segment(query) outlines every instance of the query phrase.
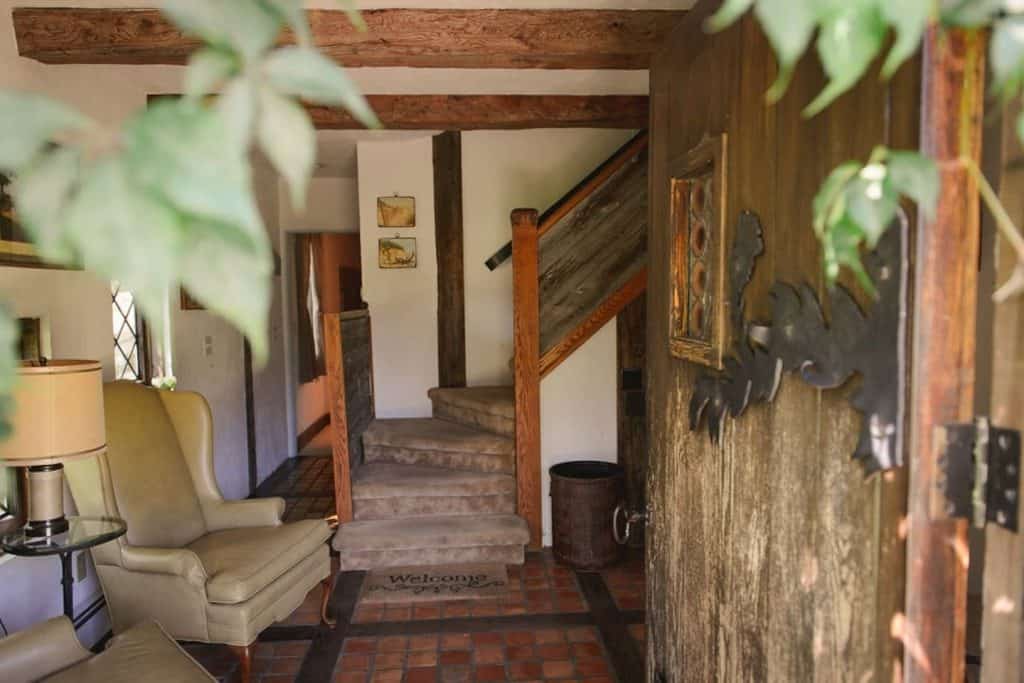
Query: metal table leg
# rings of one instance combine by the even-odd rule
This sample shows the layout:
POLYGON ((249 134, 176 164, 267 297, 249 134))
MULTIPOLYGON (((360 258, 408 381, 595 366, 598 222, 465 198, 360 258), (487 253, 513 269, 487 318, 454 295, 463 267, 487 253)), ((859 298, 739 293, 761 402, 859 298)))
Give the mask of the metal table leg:
POLYGON ((72 563, 72 553, 59 553, 61 564, 62 575, 61 582, 63 593, 63 607, 64 615, 74 622, 73 586, 72 563))

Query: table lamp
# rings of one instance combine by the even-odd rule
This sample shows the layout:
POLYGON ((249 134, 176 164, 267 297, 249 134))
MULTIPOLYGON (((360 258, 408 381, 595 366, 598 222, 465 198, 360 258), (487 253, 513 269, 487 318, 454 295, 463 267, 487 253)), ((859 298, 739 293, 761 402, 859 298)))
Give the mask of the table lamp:
POLYGON ((106 444, 102 382, 102 367, 99 362, 84 360, 52 360, 22 364, 19 368, 17 383, 14 390, 13 431, 9 438, 0 442, 0 462, 9 467, 28 467, 28 520, 23 532, 28 536, 43 537, 67 531, 69 525, 64 515, 63 496, 63 462, 93 456, 105 450, 106 444))

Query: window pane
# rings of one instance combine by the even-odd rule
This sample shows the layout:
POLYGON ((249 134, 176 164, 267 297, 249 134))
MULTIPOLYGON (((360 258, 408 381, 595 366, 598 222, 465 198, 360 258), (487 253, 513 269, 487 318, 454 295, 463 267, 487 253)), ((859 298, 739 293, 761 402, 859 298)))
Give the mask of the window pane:
POLYGON ((141 354, 140 321, 132 293, 121 289, 119 283, 111 282, 112 308, 112 330, 114 345, 114 358, 115 378, 119 380, 143 380, 142 368, 144 361, 141 354))

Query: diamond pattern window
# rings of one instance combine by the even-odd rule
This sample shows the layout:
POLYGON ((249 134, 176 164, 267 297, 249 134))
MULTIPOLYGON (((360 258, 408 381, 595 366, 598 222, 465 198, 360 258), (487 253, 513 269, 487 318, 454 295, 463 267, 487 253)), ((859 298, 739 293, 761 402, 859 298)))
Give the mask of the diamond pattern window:
POLYGON ((119 380, 148 381, 148 374, 146 334, 144 322, 135 304, 133 294, 115 281, 111 283, 115 378, 119 380))

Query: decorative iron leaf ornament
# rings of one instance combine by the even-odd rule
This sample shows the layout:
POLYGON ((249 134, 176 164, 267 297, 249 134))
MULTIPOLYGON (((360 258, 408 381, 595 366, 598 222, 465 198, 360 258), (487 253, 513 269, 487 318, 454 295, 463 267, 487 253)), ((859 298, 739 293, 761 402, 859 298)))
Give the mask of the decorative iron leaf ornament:
POLYGON ((848 290, 840 286, 830 289, 831 315, 827 322, 813 289, 805 284, 797 286, 779 282, 772 287, 773 321, 769 326, 744 321, 744 295, 758 257, 763 251, 763 233, 758 216, 748 211, 740 215, 730 261, 730 288, 732 319, 739 341, 722 372, 704 372, 698 380, 689 406, 690 428, 695 431, 705 418, 712 441, 717 443, 725 416, 739 417, 751 403, 773 401, 784 372, 796 372, 809 385, 825 389, 841 387, 855 374, 860 375, 861 383, 850 402, 864 417, 860 438, 853 456, 862 463, 868 474, 902 466, 902 420, 905 394, 906 288, 908 264, 904 254, 908 220, 901 210, 894 228, 887 231, 875 250, 865 258, 866 269, 878 288, 878 298, 867 312, 862 311, 848 290))

